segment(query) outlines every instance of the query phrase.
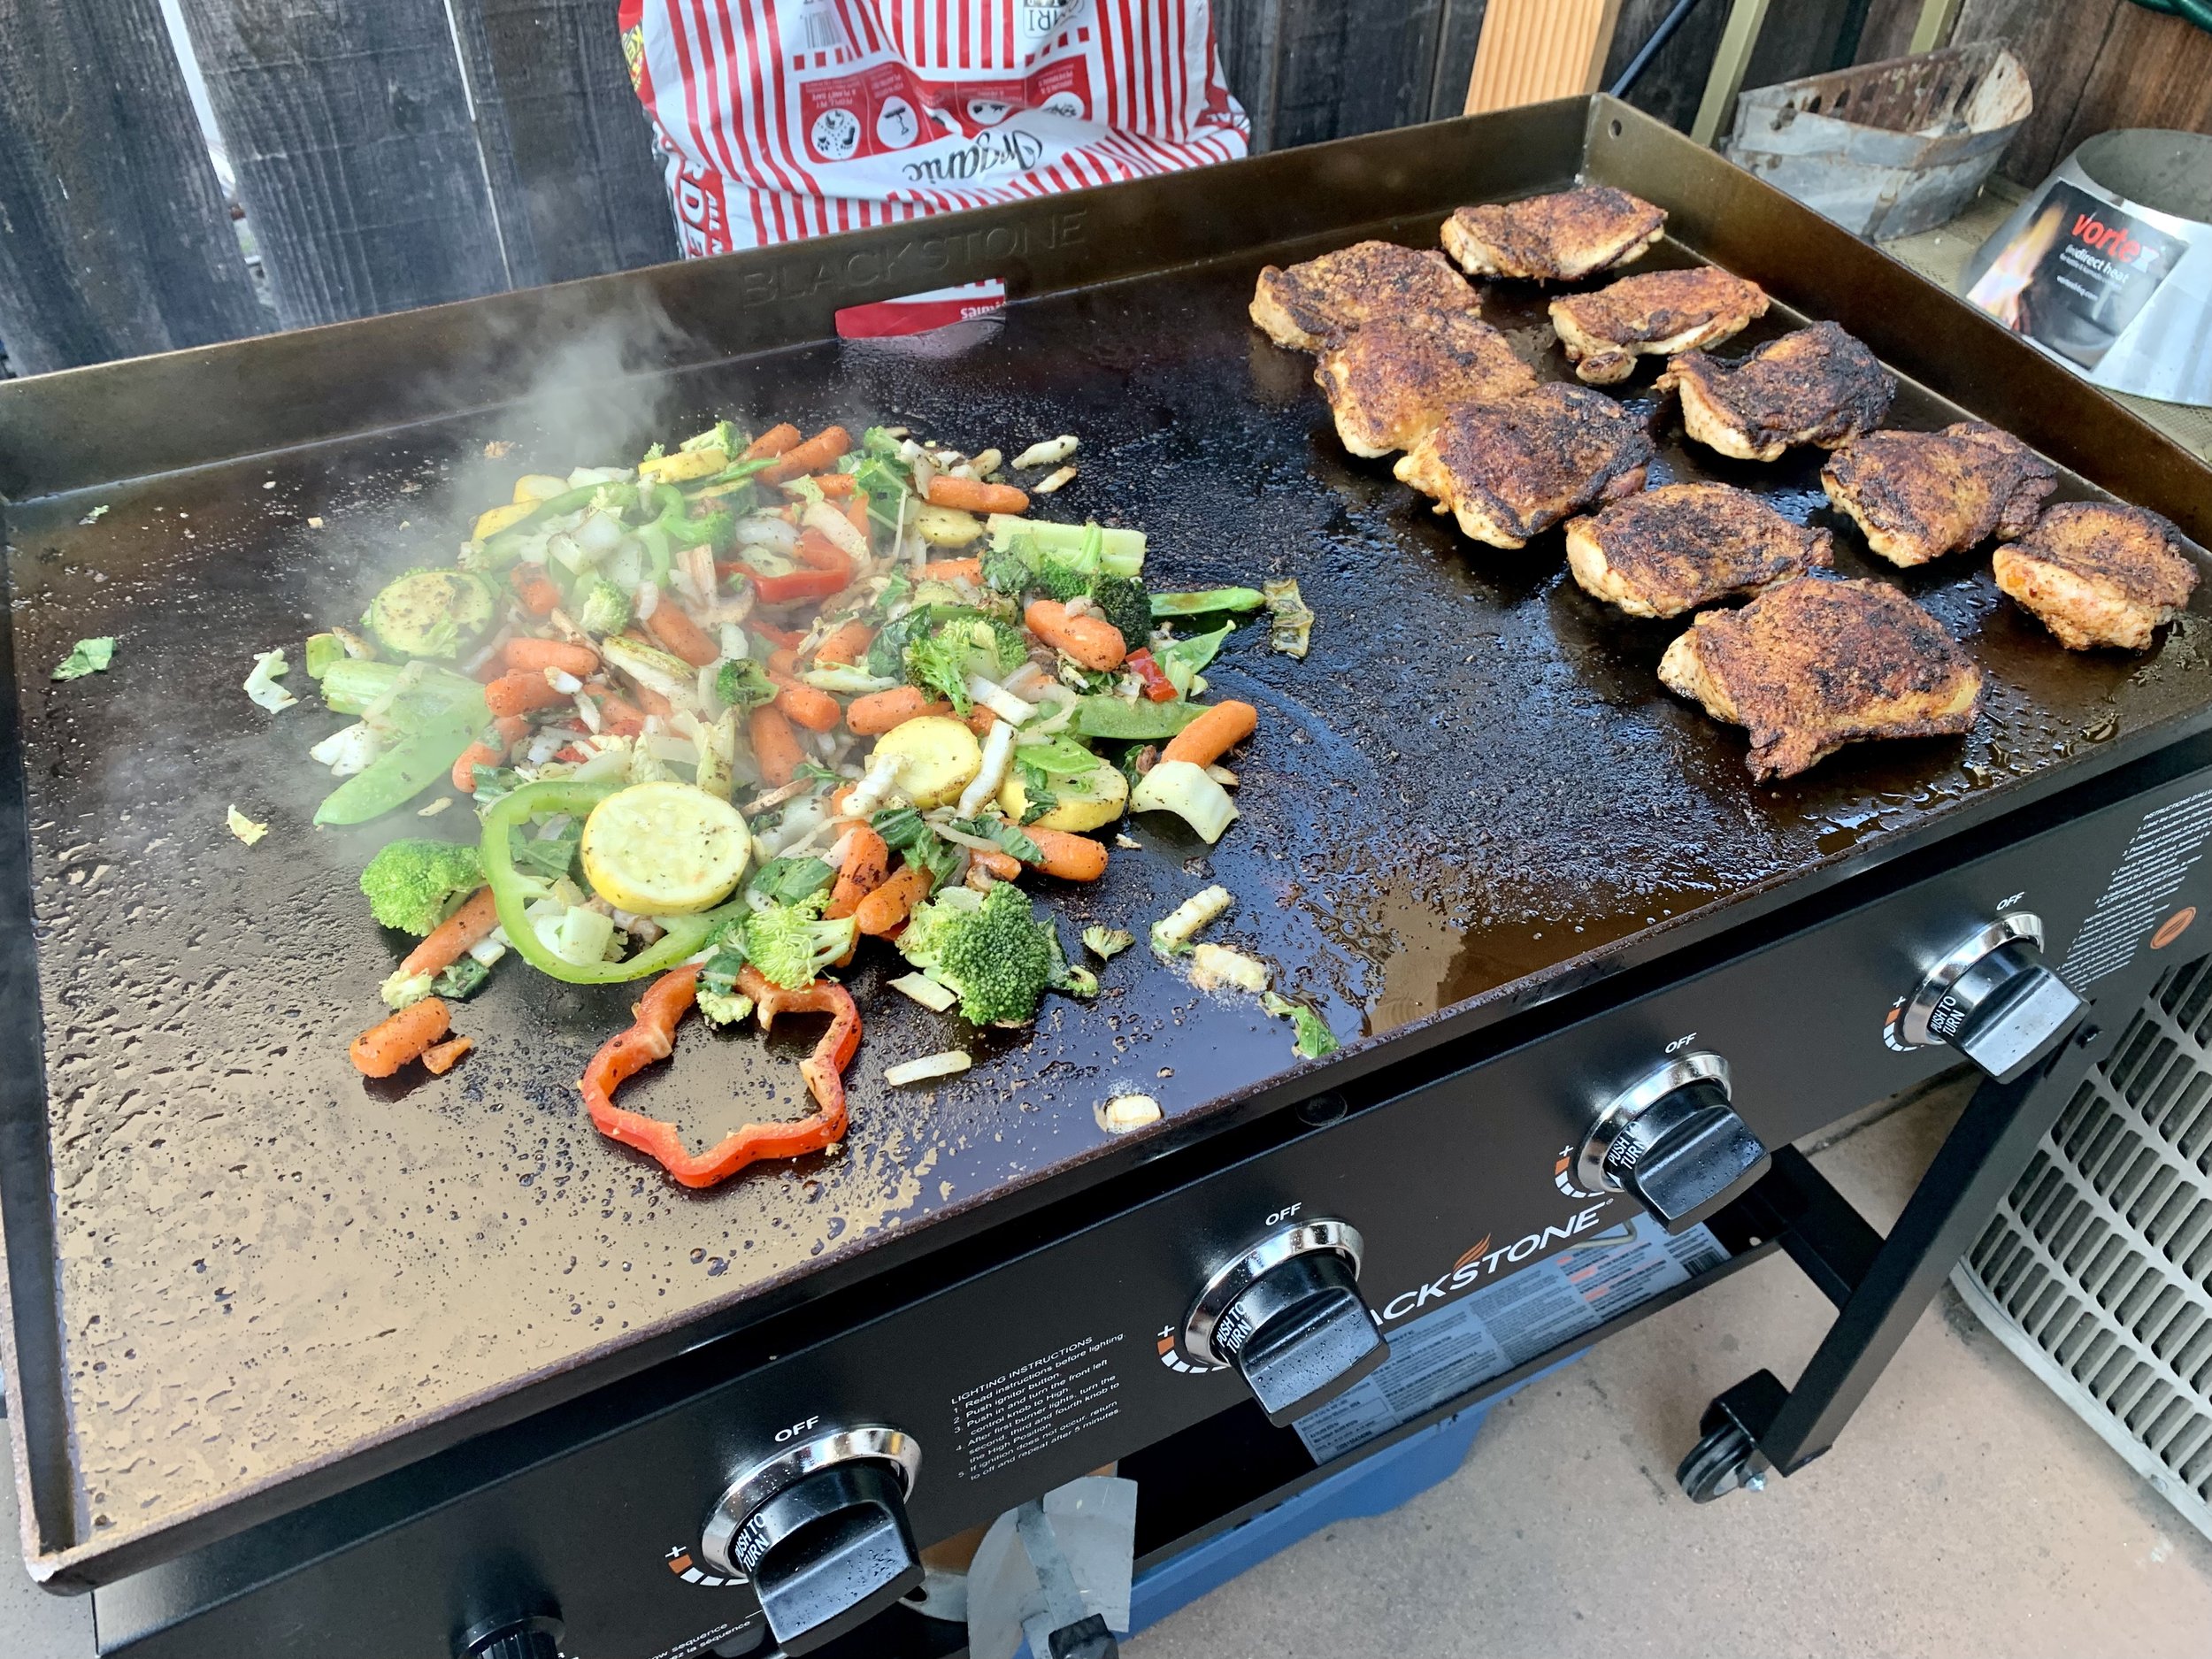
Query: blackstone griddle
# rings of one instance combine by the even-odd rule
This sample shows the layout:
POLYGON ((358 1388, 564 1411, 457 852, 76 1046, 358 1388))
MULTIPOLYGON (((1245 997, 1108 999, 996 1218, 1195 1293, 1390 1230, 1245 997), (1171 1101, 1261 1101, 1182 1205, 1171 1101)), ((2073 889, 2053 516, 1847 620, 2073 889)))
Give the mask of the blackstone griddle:
MULTIPOLYGON (((7 1381, 29 1565, 52 1588, 95 1587, 103 1651, 394 1655, 480 1650, 645 1655, 746 1651, 769 1619, 790 1652, 849 1628, 865 1652, 941 1651, 950 1627, 882 1609, 914 1582, 908 1554, 1117 1458, 1141 1483, 1139 1549, 1155 1557, 1322 1472, 1284 1424, 1374 1365, 1392 1330, 1639 1211, 1709 1225, 1732 1265, 1784 1247, 1839 1304, 1838 1325, 1793 1392, 1764 1371, 1717 1400, 1681 1479, 1701 1498, 1823 1452, 2103 1043, 2094 1006, 2134 998, 2198 897, 2212 711, 2205 597, 2144 656, 2067 653, 1993 589, 1985 553, 1891 572, 1824 503, 1812 450, 1761 468, 1687 447, 1649 364, 1616 391, 1659 440, 1652 480, 1721 478, 1839 532, 1840 573, 1892 580, 1934 611, 1988 673, 1987 709, 1970 737, 1857 746, 1777 787, 1751 782, 1741 734, 1664 693, 1653 670, 1678 626, 1623 619, 1571 583, 1555 532, 1512 554, 1469 543, 1388 472, 1341 449, 1303 356, 1279 350, 1245 317, 1256 272, 1372 235, 1427 246, 1450 208, 1594 180, 1669 210, 1658 264, 1710 260, 1764 284, 1777 305, 1723 355, 1822 317, 1863 338, 1901 379, 1893 426, 1993 420, 2063 468, 2061 499, 2110 494, 2212 540, 2212 474, 2152 428, 1901 265, 1621 104, 1595 97, 1379 134, 1126 187, 0 385, 8 557, 0 1155, 11 1306, 7 1381), (349 617, 408 563, 449 560, 467 520, 522 472, 618 462, 725 414, 753 423, 893 420, 969 449, 1079 433, 1081 477, 1041 511, 1144 527, 1162 588, 1296 577, 1319 620, 1303 663, 1240 627, 1210 678, 1261 709, 1230 832, 1210 849, 1159 815, 1135 818, 1104 882, 1042 895, 1068 923, 1145 926, 1209 880, 1238 899, 1214 936, 1260 954, 1348 1041, 1313 1064, 1250 999, 1202 995, 1141 948, 1106 967, 1095 1006, 1052 999, 1033 1033, 973 1033, 883 991, 880 959, 852 978, 868 1021, 842 1148, 692 1193, 591 1131, 572 1082, 639 987, 566 988, 511 961, 457 1017, 479 1049, 449 1077, 364 1083, 345 1059, 402 943, 370 922, 355 877, 384 838, 470 831, 467 809, 331 833, 308 827, 326 778, 304 751, 337 726, 296 668, 301 706, 270 716, 240 690, 255 653, 349 617), (1985 1083, 1885 1244, 1789 1145, 1958 1063, 1962 1046, 2007 1080, 1985 1083), (1004 316, 902 342, 836 340, 839 308, 988 276, 1008 282, 1004 316), (888 1090, 883 1067, 960 1041, 978 1064, 933 1090, 888 1090), (48 676, 79 637, 116 635, 113 668, 66 684, 48 676), (1163 1121, 1117 1137, 1099 1112, 1118 1094, 1156 1096, 1163 1121), (273 828, 250 849, 225 830, 231 803, 273 828)), ((674 1063, 632 1088, 697 1141, 797 1106, 808 1025, 771 1040, 684 1030, 674 1063)), ((1493 284, 1486 310, 1548 377, 1565 375, 1532 286, 1493 284)))

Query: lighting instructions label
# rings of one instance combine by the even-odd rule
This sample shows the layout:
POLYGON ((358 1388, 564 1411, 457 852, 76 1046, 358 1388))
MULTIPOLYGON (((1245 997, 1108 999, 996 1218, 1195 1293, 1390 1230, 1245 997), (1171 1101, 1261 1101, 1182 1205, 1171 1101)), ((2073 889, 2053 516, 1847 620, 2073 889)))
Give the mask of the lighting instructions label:
POLYGON ((1112 1367, 1113 1351, 1124 1339, 1118 1334, 1079 1339, 962 1393, 952 1401, 957 1439, 956 1452, 964 1479, 979 1479, 1069 1439, 1118 1414, 1118 1379, 1112 1367))
POLYGON ((2212 828, 2212 790, 2182 798, 2146 814, 2093 911, 2069 949, 2060 969, 2061 977, 2078 990, 2126 966, 2201 856, 2212 828))
POLYGON ((1632 1222, 1589 1235, 1576 1246, 1388 1332, 1391 1358, 1340 1397, 1294 1425, 1316 1461, 1325 1463, 1726 1260, 1725 1253, 1702 1225, 1670 1240, 1656 1222, 1640 1215, 1632 1222))

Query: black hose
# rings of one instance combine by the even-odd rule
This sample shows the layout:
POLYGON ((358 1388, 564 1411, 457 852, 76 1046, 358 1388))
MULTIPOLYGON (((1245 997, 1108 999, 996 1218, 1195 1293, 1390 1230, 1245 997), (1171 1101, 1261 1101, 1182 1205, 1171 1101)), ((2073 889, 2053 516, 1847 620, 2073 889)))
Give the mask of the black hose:
POLYGON ((1701 0, 1678 0, 1671 11, 1662 19, 1608 90, 1610 96, 1624 98, 1655 58, 1695 10, 1701 0))

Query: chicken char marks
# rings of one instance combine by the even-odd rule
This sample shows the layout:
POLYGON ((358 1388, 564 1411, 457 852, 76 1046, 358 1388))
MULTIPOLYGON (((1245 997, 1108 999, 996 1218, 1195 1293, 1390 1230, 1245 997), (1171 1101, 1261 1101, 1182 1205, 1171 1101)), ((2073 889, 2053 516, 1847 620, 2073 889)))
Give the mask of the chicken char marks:
POLYGON ((1873 432, 1854 440, 1832 453, 1820 474, 1828 498, 1856 521, 1873 551, 1898 566, 1911 567, 1996 537, 2008 541, 2026 533, 2057 481, 2055 469, 2020 441, 1979 421, 1963 421, 1933 433, 1873 432))
POLYGON ((1798 525, 1757 497, 1724 483, 1672 483, 1617 501, 1593 517, 1574 518, 1565 528, 1567 556, 1572 577, 1585 591, 1632 616, 1665 618, 1732 596, 1750 594, 1833 563, 1832 537, 1825 529, 1798 525))
POLYGON ((1995 551, 1992 569, 2000 589, 2032 613, 2068 649, 2082 650, 2101 646, 2139 650, 2150 646, 2155 629, 2185 609, 2200 577, 2197 566, 2184 550, 2177 526, 2160 515, 2139 508, 2102 503, 2070 503, 2051 508, 2024 537, 1995 551))
POLYGON ((1461 406, 1510 397, 1534 389, 1537 378, 1497 330, 1465 313, 1414 312, 1403 318, 1371 322, 1333 342, 1319 357, 1314 377, 1328 398, 1340 439, 1351 454, 1371 457, 1409 448, 1461 406))
POLYGON ((1897 387, 1866 346, 1830 320, 1774 339, 1734 364, 1723 364, 1694 349, 1675 358, 1655 385, 1679 390, 1685 429, 1691 438, 1735 459, 1772 461, 1794 444, 1812 443, 1832 449, 1878 426, 1886 415, 1897 387))
POLYGON ((1444 223, 1440 236, 1448 253, 1471 275, 1555 280, 1572 280, 1617 267, 1636 258, 1661 238, 1666 216, 1663 210, 1619 189, 1594 185, 1505 204, 1489 204, 1459 208, 1444 223))
POLYGON ((1769 297, 1759 285, 1710 265, 1630 276, 1593 292, 1563 296, 1550 302, 1549 312, 1553 326, 1578 379, 1589 384, 1611 384, 1629 376, 1638 355, 1671 355, 1727 340, 1768 310, 1769 297))
POLYGON ((1269 265, 1260 274, 1248 315, 1277 344, 1294 349, 1320 350, 1337 334, 1366 323, 1418 311, 1479 314, 1479 299, 1471 287, 1438 252, 1371 240, 1285 268, 1269 265))
POLYGON ((1669 688, 1699 702, 1716 718, 1749 727, 1747 766, 1762 781, 1795 776, 1847 743, 1870 739, 1963 733, 1979 713, 1983 673, 1932 617, 1902 593, 1880 582, 1803 577, 1771 589, 1740 611, 1706 612, 1667 649, 1658 671, 1669 688))
POLYGON ((1457 410, 1395 463, 1395 477, 1438 500, 1437 512, 1452 511, 1463 533, 1479 541, 1511 549, 1578 511, 1641 489, 1655 449, 1644 426, 1613 400, 1586 388, 1550 382, 1519 396, 1457 410))

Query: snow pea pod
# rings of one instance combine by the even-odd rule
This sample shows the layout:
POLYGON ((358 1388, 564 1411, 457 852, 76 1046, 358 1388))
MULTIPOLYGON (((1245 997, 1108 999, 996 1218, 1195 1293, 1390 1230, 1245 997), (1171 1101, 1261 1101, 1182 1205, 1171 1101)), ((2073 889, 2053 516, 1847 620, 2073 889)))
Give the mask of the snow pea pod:
POLYGON ((318 806, 313 821, 319 825, 348 826, 365 822, 403 805, 450 771, 457 759, 472 741, 485 718, 479 698, 479 709, 472 717, 465 711, 442 714, 404 735, 360 772, 344 781, 318 806))

